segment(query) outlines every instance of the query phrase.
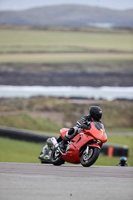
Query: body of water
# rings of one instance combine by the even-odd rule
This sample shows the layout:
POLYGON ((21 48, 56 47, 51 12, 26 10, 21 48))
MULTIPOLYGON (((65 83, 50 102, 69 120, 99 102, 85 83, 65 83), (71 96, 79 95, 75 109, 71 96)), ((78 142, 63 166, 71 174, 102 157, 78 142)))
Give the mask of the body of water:
POLYGON ((101 87, 80 87, 64 86, 60 87, 56 86, 51 86, 47 87, 41 86, 0 86, 0 98, 8 98, 21 97, 28 98, 34 96, 43 96, 62 97, 72 97, 91 98, 100 99, 100 98, 108 100, 118 99, 127 99, 132 100, 133 98, 133 87, 105 87, 107 86, 101 87))

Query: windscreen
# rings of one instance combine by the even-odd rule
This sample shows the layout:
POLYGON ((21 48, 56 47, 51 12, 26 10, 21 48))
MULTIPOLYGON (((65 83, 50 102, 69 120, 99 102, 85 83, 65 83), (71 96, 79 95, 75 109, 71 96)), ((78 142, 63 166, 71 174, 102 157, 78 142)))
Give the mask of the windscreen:
POLYGON ((103 124, 100 122, 93 122, 93 123, 98 130, 101 130, 101 128, 104 133, 105 133, 105 129, 103 124))

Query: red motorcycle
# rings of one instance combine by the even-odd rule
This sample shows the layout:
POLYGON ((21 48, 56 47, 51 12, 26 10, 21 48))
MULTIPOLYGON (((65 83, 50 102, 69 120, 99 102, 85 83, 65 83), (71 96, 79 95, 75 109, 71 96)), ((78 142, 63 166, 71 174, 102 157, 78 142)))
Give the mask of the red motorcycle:
POLYGON ((62 151, 60 147, 60 144, 66 133, 69 129, 65 128, 62 128, 60 131, 60 135, 58 139, 56 141, 55 137, 52 137, 51 139, 53 143, 54 147, 54 148, 51 155, 51 161, 53 164, 54 165, 59 165, 64 164, 65 161, 70 163, 77 164, 81 163, 83 167, 88 167, 94 164, 96 160, 97 160, 100 153, 100 150, 102 146, 102 144, 106 142, 107 141, 107 137, 103 124, 99 122, 91 122, 90 125, 90 129, 88 130, 84 129, 80 129, 80 131, 71 141, 66 144, 66 148, 65 152, 62 151))

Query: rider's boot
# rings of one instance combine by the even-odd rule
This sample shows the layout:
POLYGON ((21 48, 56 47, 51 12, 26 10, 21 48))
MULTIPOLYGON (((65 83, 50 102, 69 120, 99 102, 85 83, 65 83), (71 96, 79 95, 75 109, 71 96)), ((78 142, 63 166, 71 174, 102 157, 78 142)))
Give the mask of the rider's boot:
POLYGON ((65 146, 68 140, 69 142, 69 139, 65 136, 62 141, 60 145, 60 148, 64 151, 65 150, 65 146))
POLYGON ((60 145, 60 147, 64 152, 65 148, 65 144, 73 138, 75 133, 77 129, 71 128, 70 128, 67 132, 65 136, 60 145))

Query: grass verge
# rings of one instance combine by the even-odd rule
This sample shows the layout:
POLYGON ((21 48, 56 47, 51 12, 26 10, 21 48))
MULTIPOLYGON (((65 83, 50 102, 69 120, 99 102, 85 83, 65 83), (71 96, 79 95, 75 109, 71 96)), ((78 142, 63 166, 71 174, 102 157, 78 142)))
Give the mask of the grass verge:
POLYGON ((38 130, 44 132, 58 132, 60 130, 61 126, 56 123, 55 122, 48 119, 42 118, 38 118, 32 117, 29 115, 25 113, 21 113, 23 114, 19 114, 8 116, 1 116, 0 119, 0 125, 2 126, 6 126, 4 125, 11 127, 27 129, 31 130, 38 131, 38 130))
POLYGON ((17 140, 7 139, 9 138, 4 138, 0 137, 0 162, 13 162, 30 163, 37 163, 39 162, 38 157, 40 152, 41 152, 43 145, 44 144, 32 143, 17 140))
POLYGON ((31 54, 25 53, 27 54, 22 53, 24 54, 4 54, 0 55, 0 63, 39 63, 67 63, 68 61, 72 63, 77 63, 102 62, 106 61, 105 62, 109 61, 118 62, 123 61, 121 60, 128 62, 133 62, 133 56, 130 52, 130 54, 118 54, 114 53, 110 54, 106 53, 102 54, 100 53, 96 54, 88 53, 81 54, 83 53, 66 53, 60 54, 56 53, 46 54, 38 54, 40 53, 31 54))
POLYGON ((62 50, 71 50, 71 48, 77 49, 77 48, 81 50, 83 49, 90 48, 104 49, 123 50, 132 51, 132 32, 125 31, 124 33, 121 29, 118 33, 116 30, 107 29, 109 30, 107 32, 97 33, 97 29, 96 28, 94 32, 88 32, 68 31, 64 31, 56 30, 58 31, 32 30, 10 29, 4 29, 4 28, 0 30, 0 52, 12 52, 17 51, 15 52, 26 51, 38 51, 38 48, 45 51, 45 50, 49 51, 53 50, 55 51, 62 50))

